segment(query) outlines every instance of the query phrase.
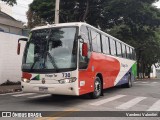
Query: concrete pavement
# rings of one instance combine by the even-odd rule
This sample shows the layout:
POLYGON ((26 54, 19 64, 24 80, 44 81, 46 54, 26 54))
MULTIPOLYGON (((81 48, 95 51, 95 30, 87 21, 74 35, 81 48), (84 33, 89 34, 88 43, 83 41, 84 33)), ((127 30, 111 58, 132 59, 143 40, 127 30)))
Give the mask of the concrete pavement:
MULTIPOLYGON (((104 96, 102 96, 98 99, 90 99, 85 96, 75 97, 77 96, 57 96, 59 95, 52 96, 48 94, 41 94, 25 93, 19 92, 7 94, 1 94, 0 97, 0 110, 3 111, 60 111, 62 115, 59 115, 59 117, 53 118, 42 118, 47 120, 58 119, 62 119, 69 120, 72 118, 65 117, 64 119, 63 115, 65 116, 73 114, 78 113, 78 111, 154 111, 160 111, 160 80, 156 79, 157 80, 144 80, 146 81, 139 80, 135 81, 133 87, 131 88, 111 88, 104 91, 104 96), (72 112, 68 114, 67 114, 66 110, 71 110, 72 112)), ((139 118, 135 117, 133 118, 118 118, 118 119, 122 120, 129 119, 151 120, 152 119, 157 120, 160 118, 154 118, 150 117, 144 118, 139 118)), ((104 117, 94 117, 90 118, 87 119, 108 119, 106 118, 104 117)), ((82 117, 75 117, 71 119, 81 119, 85 119, 82 117)), ((113 117, 110 117, 112 118, 107 118, 109 119, 112 120, 117 119, 113 117)), ((12 118, 12 120, 17 120, 17 118, 12 118)), ((43 119, 41 118, 40 118, 36 120, 43 119)), ((33 119, 37 119, 35 118, 30 118, 33 119)))

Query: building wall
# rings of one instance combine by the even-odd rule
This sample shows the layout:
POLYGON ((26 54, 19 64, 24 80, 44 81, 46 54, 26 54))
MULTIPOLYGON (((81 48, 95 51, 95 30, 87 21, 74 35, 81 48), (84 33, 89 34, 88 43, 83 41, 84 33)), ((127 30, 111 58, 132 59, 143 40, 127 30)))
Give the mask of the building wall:
POLYGON ((23 28, 23 23, 22 22, 11 19, 3 17, 4 16, 0 16, 0 23, 4 25, 10 26, 18 28, 23 28))
POLYGON ((155 65, 152 65, 152 70, 150 74, 151 77, 156 78, 154 77, 159 78, 160 78, 160 64, 159 63, 155 63, 155 65), (155 68, 155 66, 156 66, 156 67, 155 68))
POLYGON ((151 67, 152 71, 151 69, 150 77, 151 77, 155 78, 156 76, 156 69, 154 65, 152 65, 151 67))
POLYGON ((19 55, 17 55, 17 43, 19 38, 23 37, 24 36, 15 35, 7 33, 0 32, 0 84, 3 83, 8 80, 15 82, 20 81, 21 79, 21 71, 22 57, 23 51, 25 44, 25 42, 20 42, 22 43, 21 46, 21 54, 19 55))
POLYGON ((0 23, 0 28, 4 30, 4 32, 12 33, 13 34, 22 35, 22 29, 14 27, 1 24, 0 23))
POLYGON ((6 32, 12 33, 13 34, 22 35, 23 27, 23 23, 19 21, 15 20, 11 18, 7 18, 3 16, 0 16, 0 28, 2 29, 6 32))
POLYGON ((10 28, 5 25, 1 24, 0 23, 0 28, 4 30, 4 32, 9 32, 10 30, 10 28))
POLYGON ((156 77, 159 78, 160 78, 160 69, 156 69, 156 77))

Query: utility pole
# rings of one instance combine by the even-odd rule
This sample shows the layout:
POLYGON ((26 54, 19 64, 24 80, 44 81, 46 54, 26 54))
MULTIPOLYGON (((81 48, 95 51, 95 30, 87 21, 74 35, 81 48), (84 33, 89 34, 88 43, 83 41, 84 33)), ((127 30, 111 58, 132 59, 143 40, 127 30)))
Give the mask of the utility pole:
POLYGON ((60 0, 56 0, 55 13, 55 24, 58 24, 59 22, 59 10, 60 0))

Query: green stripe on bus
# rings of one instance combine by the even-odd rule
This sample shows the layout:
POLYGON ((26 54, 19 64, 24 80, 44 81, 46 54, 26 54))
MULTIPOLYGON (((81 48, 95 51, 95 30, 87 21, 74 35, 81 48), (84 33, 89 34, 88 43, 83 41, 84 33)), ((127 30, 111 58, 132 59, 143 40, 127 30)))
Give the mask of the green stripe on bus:
POLYGON ((135 78, 137 75, 137 63, 134 63, 132 67, 132 73, 134 76, 135 78))

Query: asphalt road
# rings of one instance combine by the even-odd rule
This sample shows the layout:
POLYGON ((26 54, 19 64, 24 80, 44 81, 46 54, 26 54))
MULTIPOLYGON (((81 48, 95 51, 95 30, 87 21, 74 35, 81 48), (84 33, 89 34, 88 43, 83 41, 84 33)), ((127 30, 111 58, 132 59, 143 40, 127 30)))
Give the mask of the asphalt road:
MULTIPOLYGON (((0 111, 60 111, 55 114, 54 114, 50 116, 54 116, 57 114, 60 116, 52 118, 23 118, 24 119, 29 120, 27 119, 40 120, 53 120, 57 119, 62 120, 71 120, 69 119, 75 120, 73 119, 78 120, 91 119, 91 118, 77 117, 62 117, 64 116, 68 116, 72 114, 75 115, 81 111, 135 111, 160 111, 160 80, 156 79, 154 80, 139 80, 135 81, 133 87, 131 88, 118 88, 120 87, 112 88, 108 89, 104 91, 104 96, 102 96, 98 99, 90 99, 86 96, 82 96, 78 97, 74 96, 57 96, 59 95, 52 96, 48 94, 46 95, 42 94, 24 93, 20 92, 5 94, 0 94, 0 111), (72 112, 67 112, 67 111, 71 111, 72 112)), ((160 119, 160 118, 156 117, 146 117, 148 118, 142 117, 120 117, 117 119, 122 120, 129 119, 134 120, 138 120, 136 119, 142 120, 146 119, 151 120, 156 120, 160 119)), ((113 117, 92 117, 95 120, 97 119, 102 120, 107 120, 105 119, 114 120, 118 118, 113 117)), ((7 120, 13 119, 12 120, 22 119, 22 118, 5 118, 7 120)), ((96 115, 96 112, 92 113, 87 112, 85 113, 90 114, 91 117, 92 116, 96 115)), ((5 119, 4 118, 0 118, 0 119, 4 120, 5 119)))

